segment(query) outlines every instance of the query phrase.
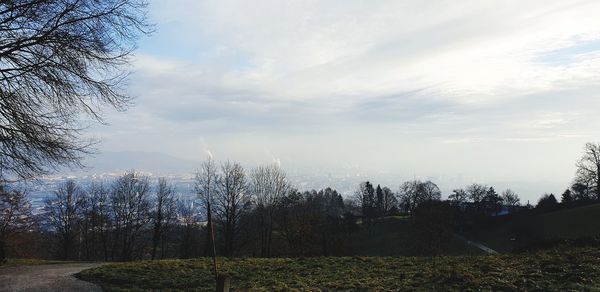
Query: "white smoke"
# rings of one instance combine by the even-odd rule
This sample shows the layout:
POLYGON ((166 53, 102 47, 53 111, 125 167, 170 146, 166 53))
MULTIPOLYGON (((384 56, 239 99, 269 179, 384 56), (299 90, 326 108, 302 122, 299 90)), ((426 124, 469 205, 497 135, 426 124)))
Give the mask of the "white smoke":
POLYGON ((278 158, 273 156, 272 159, 272 163, 278 166, 279 167, 281 167, 281 160, 278 158))
POLYGON ((266 149, 265 152, 266 156, 271 158, 271 163, 277 165, 279 167, 281 167, 281 159, 276 156, 271 150, 266 149))
POLYGON ((214 157, 212 153, 209 149, 205 148, 204 151, 206 154, 211 160, 215 158, 214 157))

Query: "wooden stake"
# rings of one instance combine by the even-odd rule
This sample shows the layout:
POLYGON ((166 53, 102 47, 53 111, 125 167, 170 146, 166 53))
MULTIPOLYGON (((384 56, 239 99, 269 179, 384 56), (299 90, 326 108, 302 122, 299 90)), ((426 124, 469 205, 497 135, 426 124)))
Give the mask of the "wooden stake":
POLYGON ((216 257, 216 250, 214 233, 214 229, 212 219, 210 200, 207 205, 207 212, 208 222, 212 248, 213 265, 213 269, 216 282, 217 280, 218 282, 218 273, 216 257))

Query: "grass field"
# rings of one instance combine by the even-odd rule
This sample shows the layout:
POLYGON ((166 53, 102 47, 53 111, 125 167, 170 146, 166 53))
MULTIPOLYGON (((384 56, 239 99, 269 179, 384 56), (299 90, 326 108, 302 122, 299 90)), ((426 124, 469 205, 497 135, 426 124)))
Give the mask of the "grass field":
POLYGON ((574 239, 584 237, 600 236, 600 204, 591 205, 539 214, 533 214, 525 216, 519 216, 498 221, 481 227, 481 231, 474 235, 475 239, 487 245, 496 250, 506 252, 525 247, 543 241, 561 239, 574 239))
MULTIPOLYGON (((600 247, 556 249, 528 254, 488 256, 451 256, 431 258, 421 257, 342 257, 290 259, 286 258, 219 260, 221 272, 230 275, 233 290, 270 291, 301 290, 353 290, 357 291, 372 290, 419 290, 424 291, 445 290, 463 291, 494 290, 553 290, 557 291, 576 290, 600 290, 600 247)), ((77 275, 79 278, 96 283, 108 291, 166 290, 174 291, 189 290, 207 291, 215 289, 209 259, 177 260, 147 261, 112 264, 84 271, 77 275)))

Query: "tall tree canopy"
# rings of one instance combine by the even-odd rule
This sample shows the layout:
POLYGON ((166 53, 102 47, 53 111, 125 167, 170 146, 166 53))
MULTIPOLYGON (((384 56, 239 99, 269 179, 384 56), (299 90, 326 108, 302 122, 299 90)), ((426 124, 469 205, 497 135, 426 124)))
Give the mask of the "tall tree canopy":
POLYGON ((600 198, 600 144, 590 143, 586 143, 584 149, 584 153, 580 160, 576 164, 577 169, 577 173, 576 182, 590 186, 596 198, 600 198))
POLYGON ((101 122, 101 111, 104 106, 110 106, 122 111, 129 105, 130 97, 122 90, 128 72, 123 71, 140 33, 149 33, 150 27, 146 21, 146 0, 9 0, 0 2, 0 167, 9 173, 24 178, 48 172, 60 166, 80 164, 81 156, 90 150, 91 141, 81 140, 82 126, 79 121, 82 115, 101 122))

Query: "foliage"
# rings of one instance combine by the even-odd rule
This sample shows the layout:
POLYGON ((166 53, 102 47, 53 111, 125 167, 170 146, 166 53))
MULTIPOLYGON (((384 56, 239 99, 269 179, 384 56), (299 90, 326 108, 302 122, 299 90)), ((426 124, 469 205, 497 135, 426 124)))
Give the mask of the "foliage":
POLYGON ((572 204, 574 199, 571 190, 567 189, 566 189, 563 193, 561 197, 561 203, 566 205, 570 205, 572 204))
POLYGON ((295 256, 335 255, 348 254, 346 246, 348 227, 341 218, 344 206, 342 196, 329 187, 324 190, 300 192, 294 191, 284 197, 276 217, 279 226, 280 234, 286 242, 289 249, 287 254, 295 256))
POLYGON ((376 207, 377 203, 375 195, 375 190, 372 183, 368 181, 360 183, 358 189, 355 194, 361 207, 363 221, 369 220, 376 217, 376 207))
POLYGON ((536 209, 547 210, 551 210, 557 208, 558 204, 558 202, 556 198, 553 194, 544 194, 539 200, 537 206, 536 204, 536 209))
POLYGON ((487 214, 497 215, 499 213, 501 206, 502 202, 502 198, 497 194, 493 187, 490 187, 486 193, 484 199, 483 203, 484 205, 484 210, 485 210, 487 214))

